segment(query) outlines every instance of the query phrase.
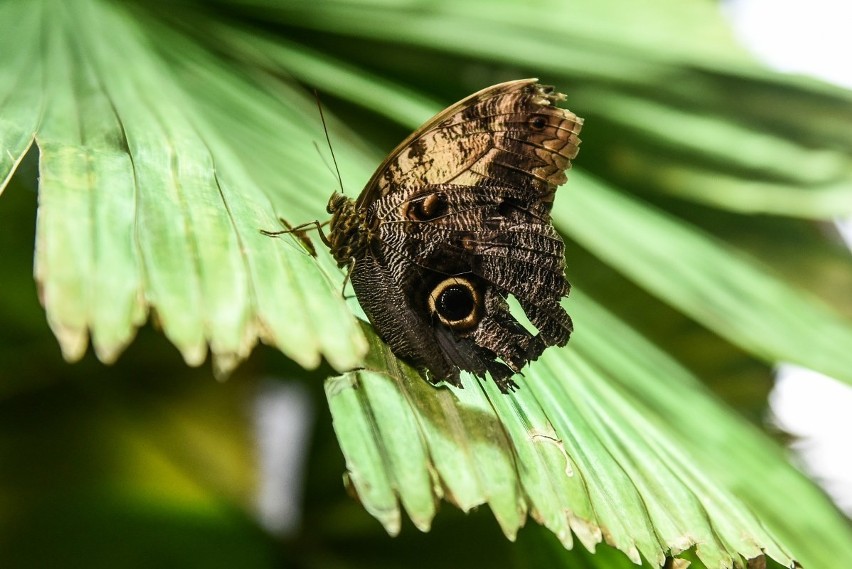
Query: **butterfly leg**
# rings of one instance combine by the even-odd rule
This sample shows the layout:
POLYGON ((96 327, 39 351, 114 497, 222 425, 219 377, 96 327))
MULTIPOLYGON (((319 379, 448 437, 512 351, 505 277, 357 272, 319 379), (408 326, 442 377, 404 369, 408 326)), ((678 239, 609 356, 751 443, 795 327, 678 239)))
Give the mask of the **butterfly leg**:
POLYGON ((329 221, 321 222, 316 220, 293 227, 283 218, 278 219, 287 229, 275 231, 261 229, 260 233, 269 237, 277 237, 281 235, 292 233, 298 237, 312 256, 316 257, 316 251, 310 241, 305 234, 308 229, 312 228, 316 229, 321 240, 327 247, 331 246, 330 242, 322 230, 322 227, 328 225, 329 221))

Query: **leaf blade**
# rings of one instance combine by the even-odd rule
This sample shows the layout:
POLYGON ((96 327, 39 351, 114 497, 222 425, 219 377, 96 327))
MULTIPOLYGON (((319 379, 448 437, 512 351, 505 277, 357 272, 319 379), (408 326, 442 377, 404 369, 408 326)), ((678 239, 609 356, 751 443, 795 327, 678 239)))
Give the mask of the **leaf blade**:
POLYGON ((569 236, 652 292, 736 344, 771 362, 788 359, 851 382, 852 356, 843 346, 852 345, 852 325, 829 307, 773 277, 744 254, 688 225, 624 195, 620 195, 600 181, 575 170, 572 178, 575 190, 570 200, 556 200, 553 219, 569 236), (790 330, 822 330, 821 334, 791 334, 790 330))
MULTIPOLYGON (((468 468, 481 472, 494 464, 489 452, 466 455, 463 445, 456 445, 454 455, 432 452, 432 441, 454 413, 466 419, 451 421, 457 438, 468 438, 478 409, 491 406, 498 422, 506 427, 508 446, 497 442, 493 450, 517 466, 513 476, 524 492, 520 496, 532 516, 541 521, 567 545, 572 528, 590 550, 602 540, 622 550, 637 563, 643 557, 661 565, 666 555, 693 548, 706 567, 738 565, 765 552, 779 563, 790 565, 794 557, 817 566, 835 553, 849 559, 848 530, 822 495, 815 491, 767 440, 712 399, 694 377, 585 297, 571 305, 584 329, 566 348, 550 350, 530 368, 519 392, 504 396, 488 383, 480 385, 466 377, 464 390, 432 390, 413 387, 419 376, 382 351, 372 357, 373 367, 388 358, 384 370, 386 387, 424 392, 429 401, 409 400, 432 464, 428 469, 443 477, 449 471, 443 462, 470 461, 468 468), (776 496, 781 488, 807 505, 802 512, 809 522, 818 524, 836 549, 812 548, 794 537, 797 521, 790 522, 776 496), (546 476, 556 482, 559 507, 553 510, 552 495, 539 490, 528 469, 546 468, 546 476), (529 418, 537 412, 556 434, 543 444, 559 451, 541 459, 542 433, 529 418), (765 488, 766 481, 742 478, 758 466, 780 475, 765 488), (455 401, 452 410, 433 402, 452 394, 455 401), (732 456, 729 440, 741 442, 732 456), (570 476, 566 471, 565 457, 569 460, 570 476), (573 494, 563 492, 573 484, 573 494), (681 427, 672 430, 672 420, 681 427)), ((504 507, 494 504, 494 495, 467 488, 469 500, 489 504, 496 513, 504 507)), ((348 416, 329 399, 337 431, 347 431, 348 416)), ((374 430, 375 445, 400 444, 374 430)), ((360 479, 355 485, 371 489, 373 481, 360 479)), ((407 490, 401 485, 392 490, 401 497, 407 490)), ((341 441, 347 461, 352 449, 341 441)), ((451 484, 452 480, 442 480, 435 487, 451 484)), ((407 462, 394 469, 418 466, 407 462)))

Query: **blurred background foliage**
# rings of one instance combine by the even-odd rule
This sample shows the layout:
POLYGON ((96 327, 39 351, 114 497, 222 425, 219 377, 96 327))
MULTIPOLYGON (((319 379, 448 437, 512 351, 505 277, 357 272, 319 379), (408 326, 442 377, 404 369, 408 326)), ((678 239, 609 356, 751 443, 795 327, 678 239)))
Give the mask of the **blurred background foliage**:
MULTIPOLYGON (((233 338, 219 321, 185 322, 173 314, 202 314, 211 298, 229 301, 204 279, 230 281, 227 255, 197 261, 198 290, 171 295, 187 255, 166 248, 143 242, 170 214, 155 191, 134 201, 147 218, 98 217, 74 192, 86 178, 73 164, 113 157, 116 142, 98 135, 116 130, 86 120, 101 88, 121 120, 135 159, 135 181, 145 188, 145 161, 161 146, 173 151, 150 159, 175 164, 176 187, 208 184, 219 195, 260 190, 268 210, 233 214, 242 246, 295 262, 278 250, 293 244, 260 240, 255 229, 274 228, 278 214, 293 223, 323 218, 324 203, 336 182, 314 145, 324 141, 309 89, 319 90, 348 193, 357 193, 383 154, 432 113, 469 93, 502 80, 538 76, 567 93, 569 107, 587 119, 577 173, 559 195, 555 218, 566 238, 569 279, 583 292, 677 360, 741 416, 762 428, 774 362, 793 360, 851 381, 852 264, 830 221, 852 211, 850 149, 852 96, 815 82, 772 74, 754 63, 734 41, 716 3, 700 0, 521 2, 263 0, 146 2, 112 0, 34 1, 0 0, 0 43, 2 177, 15 171, 0 199, 0 560, 4 566, 149 567, 460 567, 633 567, 625 555, 603 544, 594 556, 578 545, 568 552, 551 533, 530 522, 510 544, 486 508, 464 515, 445 504, 425 535, 404 520, 401 535, 393 540, 340 484, 345 465, 332 426, 322 380, 359 362, 365 344, 334 302, 311 303, 317 286, 336 295, 340 276, 321 258, 328 280, 298 282, 308 270, 297 264, 243 297, 280 289, 283 306, 242 306, 233 338), (88 292, 82 311, 64 292, 111 265, 81 263, 80 234, 106 228, 98 243, 107 250, 124 223, 142 234, 142 270, 121 263, 115 273, 147 283, 115 296, 88 292), (286 500, 300 505, 287 525, 261 504, 268 481, 263 456, 277 446, 304 450, 303 462, 272 474, 292 476, 286 500), (270 440, 262 406, 270 398, 299 404, 309 435, 291 425, 270 440), (203 138, 219 178, 180 169, 182 156, 197 151, 191 137, 203 138), (74 132, 90 154, 63 155, 57 142, 74 132), (228 371, 247 356, 225 383, 213 380, 213 367, 228 371), (92 316, 98 309, 119 315, 114 326, 92 316), (39 285, 33 278, 33 243, 40 248, 39 285), (17 164, 36 129, 43 162, 34 146, 17 164), (298 323, 320 320, 301 338, 298 323), (154 306, 151 322, 143 325, 147 302, 154 306), (158 273, 174 278, 157 289, 158 273)), ((94 192, 106 202, 127 181, 114 163, 94 192)), ((193 227, 201 241, 219 239, 217 222, 201 206, 193 227)), ((848 529, 825 508, 837 540, 848 529)), ((189 192, 189 211, 208 199, 189 192)), ((261 266, 252 277, 265 282, 261 266)))

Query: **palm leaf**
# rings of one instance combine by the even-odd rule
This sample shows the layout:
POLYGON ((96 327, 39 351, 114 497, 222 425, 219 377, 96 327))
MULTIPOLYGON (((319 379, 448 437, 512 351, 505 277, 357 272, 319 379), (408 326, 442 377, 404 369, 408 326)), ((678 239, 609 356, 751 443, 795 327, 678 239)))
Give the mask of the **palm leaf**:
MULTIPOLYGON (((234 152, 221 109, 202 105, 252 98, 252 85, 214 70, 221 65, 180 36, 162 34, 171 50, 185 52, 198 75, 184 77, 149 48, 145 34, 157 31, 153 24, 143 29, 129 12, 107 3, 82 1, 71 6, 46 2, 40 15, 33 5, 5 2, 5 22, 31 22, 26 34, 33 46, 44 40, 43 77, 22 64, 20 81, 51 80, 51 89, 40 94, 45 105, 44 118, 34 135, 40 150, 40 201, 36 269, 50 323, 68 360, 81 358, 89 336, 101 360, 113 361, 152 309, 165 333, 178 347, 190 365, 204 361, 208 343, 220 368, 226 371, 247 355, 257 338, 277 346, 303 366, 317 367, 323 354, 342 370, 357 363, 364 344, 334 285, 322 272, 305 269, 313 263, 295 239, 284 245, 261 235, 259 229, 278 229, 275 208, 261 186, 246 171, 251 167, 234 152), (133 60, 133 73, 122 73, 116 50, 133 60), (203 78, 208 99, 197 97, 203 78), (327 299, 317 299, 316 290, 326 290, 327 299), (89 33, 70 35, 81 28, 89 33)), ((310 147, 310 135, 295 109, 306 104, 303 95, 291 92, 288 99, 267 102, 266 113, 278 112, 279 134, 310 147)), ((24 137, 13 130, 7 169, 18 161, 25 150, 24 137)), ((267 118, 256 111, 249 119, 264 123, 267 118)), ((291 193, 299 193, 299 180, 291 180, 291 193)), ((15 106, 6 106, 2 115, 14 116, 15 106)), ((302 213, 294 199, 291 209, 302 213)))
POLYGON ((465 510, 488 504, 506 535, 513 540, 528 515, 553 531, 567 548, 573 546, 573 535, 591 551, 601 540, 622 550, 637 564, 644 559, 661 566, 666 556, 692 548, 707 567, 740 566, 764 553, 782 565, 790 565, 795 557, 808 566, 822 566, 841 551, 849 555, 848 540, 839 517, 832 522, 827 501, 761 434, 725 409, 684 369, 582 294, 570 305, 583 327, 569 350, 551 350, 527 373, 519 392, 503 396, 492 383, 466 378, 463 390, 445 389, 435 393, 413 370, 397 362, 377 338, 367 368, 328 381, 326 389, 351 482, 365 506, 393 535, 400 530, 400 505, 420 529, 429 529, 438 498, 445 498, 465 510), (801 527, 809 527, 822 537, 816 547, 795 538, 801 527), (792 521, 782 495, 798 504, 807 504, 792 521))
MULTIPOLYGON (((402 506, 419 529, 429 530, 441 497, 466 510, 488 503, 504 533, 512 539, 530 514, 571 548, 575 538, 590 550, 606 541, 633 560, 659 566, 670 553, 697 560, 708 567, 739 565, 764 553, 782 565, 837 566, 852 560, 848 525, 765 437, 724 407, 685 369, 580 288, 567 305, 579 329, 568 348, 550 351, 527 372, 520 392, 503 397, 493 385, 466 378, 464 390, 433 389, 389 353, 368 327, 362 330, 339 295, 343 277, 323 251, 315 259, 292 234, 273 241, 259 230, 318 219, 334 181, 311 147, 321 131, 308 94, 288 76, 330 92, 329 108, 351 109, 351 123, 370 126, 357 136, 331 115, 329 127, 347 184, 365 181, 382 154, 369 144, 391 144, 397 132, 375 126, 376 115, 413 129, 443 104, 499 79, 540 74, 570 93, 572 107, 589 120, 580 167, 553 214, 565 236, 592 254, 586 270, 605 264, 686 317, 768 365, 783 358, 850 380, 852 326, 835 297, 818 300, 806 287, 767 270, 755 256, 701 213, 715 207, 748 221, 753 211, 787 216, 802 224, 848 212, 850 167, 848 156, 849 93, 774 75, 755 66, 733 42, 711 3, 658 1, 650 7, 621 2, 538 3, 437 1, 418 6, 353 2, 287 2, 171 3, 164 13, 143 4, 91 0, 0 2, 0 83, 0 179, 4 187, 34 140, 39 150, 39 202, 35 271, 47 317, 67 359, 78 360, 90 342, 101 361, 113 362, 151 315, 190 365, 202 363, 209 349, 218 371, 229 372, 261 339, 307 369, 326 359, 339 372, 359 366, 369 343, 367 368, 327 380, 327 397, 351 482, 365 506, 392 534, 400 531, 402 506)), ((834 283, 852 282, 849 260, 831 264, 834 283)), ((809 247, 825 252, 825 239, 809 247)))

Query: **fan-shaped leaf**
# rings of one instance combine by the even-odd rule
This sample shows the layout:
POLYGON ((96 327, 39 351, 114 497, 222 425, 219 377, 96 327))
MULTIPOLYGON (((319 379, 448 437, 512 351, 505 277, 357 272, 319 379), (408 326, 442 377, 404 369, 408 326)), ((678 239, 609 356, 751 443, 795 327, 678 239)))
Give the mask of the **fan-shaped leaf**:
POLYGON ((489 505, 507 536, 512 539, 528 513, 572 547, 572 533, 591 551, 601 540, 617 547, 638 563, 642 557, 661 566, 665 556, 692 548, 707 567, 744 566, 744 561, 765 554, 785 566, 795 559, 811 567, 830 566, 839 559, 852 560, 848 530, 828 503, 762 434, 715 402, 690 374, 580 293, 570 307, 580 330, 565 349, 552 349, 529 368, 518 392, 503 396, 490 381, 482 382, 466 377, 463 390, 431 388, 416 372, 398 363, 377 339, 367 369, 328 380, 326 390, 352 484, 365 505, 393 534, 399 530, 399 502, 419 528, 428 527, 434 513, 434 500, 444 497, 466 510, 480 504, 489 505), (798 533, 799 527, 808 527, 821 538, 815 541, 798 533), (796 517, 788 514, 791 503, 797 504, 796 517))
MULTIPOLYGON (((571 95, 572 109, 612 126, 613 145, 590 128, 583 166, 595 174, 574 173, 572 199, 558 198, 555 215, 561 229, 605 262, 722 336, 767 360, 792 359, 849 379, 850 323, 717 239, 612 189, 603 176, 639 186, 644 163, 652 186, 718 208, 820 218, 847 211, 849 96, 798 80, 780 79, 754 65, 733 41, 712 3, 659 0, 651 4, 617 2, 540 3, 435 1, 428 3, 239 1, 221 11, 193 2, 149 5, 100 0, 5 1, 0 11, 0 192, 34 139, 41 152, 36 271, 49 321, 68 359, 80 358, 90 339, 101 360, 113 361, 151 313, 190 364, 202 362, 209 348, 225 372, 247 354, 258 338, 275 345, 301 366, 315 367, 323 356, 340 371, 359 365, 366 343, 339 293, 340 275, 326 253, 312 259, 296 237, 264 238, 259 229, 278 229, 277 215, 295 224, 315 220, 334 182, 311 149, 322 134, 309 96, 282 78, 292 76, 413 128, 451 91, 472 90, 507 76, 541 74, 571 95), (258 34, 247 14, 283 24, 258 34), (432 88, 431 94, 404 85, 407 81, 432 88), (435 56, 457 62, 450 73, 435 56), (422 65, 412 65, 411 54, 426 54, 422 65)), ((550 351, 529 370, 520 392, 503 397, 492 384, 466 379, 464 390, 434 389, 389 355, 375 337, 369 368, 327 381, 326 390, 353 484, 366 507, 392 534, 400 530, 402 506, 419 529, 428 529, 442 497, 465 510, 488 503, 505 534, 512 538, 530 514, 571 547, 575 537, 589 549, 606 540, 635 560, 661 564, 666 553, 691 548, 709 568, 740 562, 764 552, 784 565, 796 558, 812 568, 850 563, 848 527, 769 442, 718 405, 693 377, 583 295, 570 305, 579 329, 568 348, 550 351)), ((328 114, 345 181, 366 180, 380 154, 328 114)))
POLYGON ((280 183, 301 190, 298 179, 282 177, 267 169, 254 178, 240 150, 242 132, 229 132, 220 108, 200 105, 214 96, 234 104, 244 125, 269 125, 268 114, 284 116, 286 144, 278 146, 290 152, 299 139, 308 147, 313 134, 294 118, 292 108, 305 105, 304 96, 291 91, 276 101, 245 80, 222 72, 221 63, 174 33, 159 35, 162 51, 184 53, 181 65, 192 66, 192 74, 150 49, 151 34, 159 31, 152 22, 136 18, 120 6, 94 0, 82 0, 71 5, 47 2, 39 13, 38 4, 4 3, 6 21, 16 21, 18 33, 3 39, 21 44, 1 67, 14 88, 4 100, 0 116, 16 117, 18 124, 4 130, 5 168, 1 177, 6 180, 34 135, 39 146, 41 182, 35 268, 49 320, 68 360, 80 358, 90 338, 101 360, 114 361, 152 308, 166 335, 178 346, 188 363, 201 364, 210 345, 218 368, 226 371, 247 355, 258 337, 275 345, 303 366, 315 367, 323 354, 340 370, 357 364, 364 346, 352 317, 339 298, 338 285, 313 269, 312 261, 296 239, 271 240, 259 230, 279 228, 267 190, 280 183), (32 84, 27 67, 43 41, 46 84, 32 84), (40 95, 45 98, 43 125, 36 129, 40 95), (29 112, 21 112, 25 96, 31 96, 29 112), (244 103, 255 96, 260 102, 253 107, 244 103))
POLYGON ((803 291, 788 285, 739 251, 686 224, 614 191, 595 179, 576 171, 572 181, 577 189, 570 200, 557 200, 554 211, 556 222, 575 240, 656 294, 729 340, 770 361, 790 360, 852 382, 852 355, 846 347, 852 345, 852 324, 803 291))

